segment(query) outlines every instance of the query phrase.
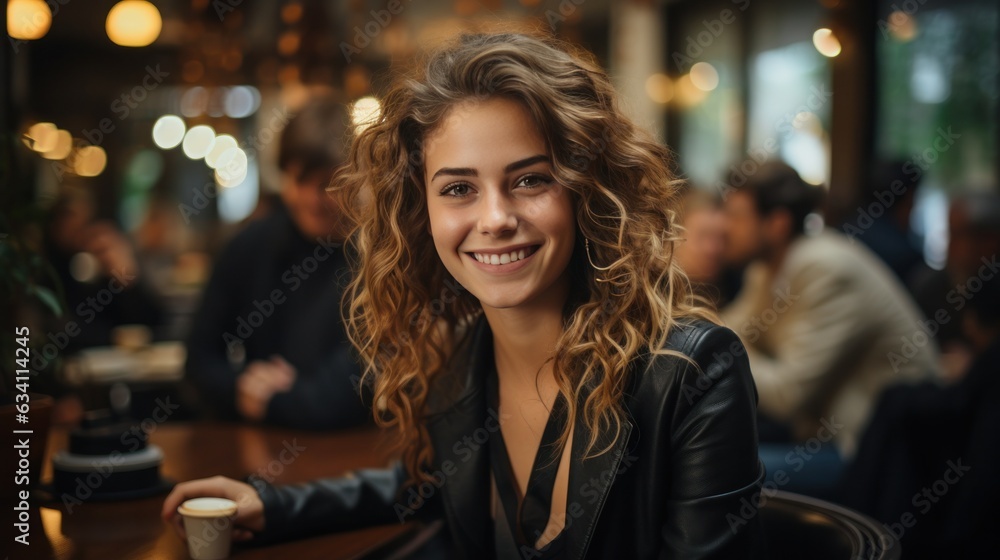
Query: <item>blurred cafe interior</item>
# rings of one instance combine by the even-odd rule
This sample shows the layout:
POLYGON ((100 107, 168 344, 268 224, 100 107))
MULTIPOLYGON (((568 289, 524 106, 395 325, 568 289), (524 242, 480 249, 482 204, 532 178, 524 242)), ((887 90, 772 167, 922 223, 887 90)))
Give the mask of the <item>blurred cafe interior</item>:
MULTIPOLYGON (((1000 243, 1000 2, 977 0, 6 0, 6 43, 0 49, 0 261, 4 438, 19 427, 18 393, 30 393, 32 545, 4 543, 13 558, 185 558, 185 545, 158 516, 172 483, 215 475, 291 484, 391 462, 388 431, 374 424, 339 313, 349 266, 337 217, 324 192, 356 133, 378 120, 395 69, 406 67, 421 51, 464 33, 509 30, 552 36, 590 52, 613 81, 625 113, 673 153, 672 169, 683 182, 673 202, 684 235, 673 255, 693 286, 746 345, 759 399, 760 455, 768 473, 761 508, 775 557, 856 558, 980 557, 941 553, 959 541, 971 551, 986 550, 1000 516, 1000 416, 1000 280, 993 280, 1000 243), (85 459, 121 451, 135 460, 134 469, 101 478, 85 459)), ((235 546, 235 557, 394 558, 425 529, 408 525, 345 531, 265 548, 235 546)))

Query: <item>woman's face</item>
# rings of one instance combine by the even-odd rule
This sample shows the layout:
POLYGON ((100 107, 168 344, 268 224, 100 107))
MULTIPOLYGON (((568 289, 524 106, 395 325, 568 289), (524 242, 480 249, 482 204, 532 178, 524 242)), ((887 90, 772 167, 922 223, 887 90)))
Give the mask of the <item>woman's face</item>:
POLYGON ((454 107, 440 125, 425 138, 424 153, 426 194, 431 233, 439 256, 450 274, 486 307, 511 308, 544 301, 548 298, 565 298, 567 279, 565 273, 573 251, 576 226, 573 205, 569 191, 554 180, 550 158, 545 141, 533 119, 522 105, 509 99, 495 98, 486 101, 466 102, 454 107))

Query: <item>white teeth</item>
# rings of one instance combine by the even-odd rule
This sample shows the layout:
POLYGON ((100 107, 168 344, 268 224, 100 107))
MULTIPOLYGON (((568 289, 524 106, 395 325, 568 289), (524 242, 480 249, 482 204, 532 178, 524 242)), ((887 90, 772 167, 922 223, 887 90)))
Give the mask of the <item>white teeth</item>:
POLYGON ((526 258, 526 253, 525 249, 520 249, 504 254, 489 254, 473 253, 474 258, 479 262, 492 265, 503 265, 515 262, 526 258))

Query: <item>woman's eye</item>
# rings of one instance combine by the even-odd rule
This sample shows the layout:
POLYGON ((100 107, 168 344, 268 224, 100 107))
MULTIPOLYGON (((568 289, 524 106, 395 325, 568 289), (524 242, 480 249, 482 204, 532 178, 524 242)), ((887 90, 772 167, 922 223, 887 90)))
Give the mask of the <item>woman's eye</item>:
POLYGON ((463 197, 469 194, 470 188, 468 184, 462 183, 454 183, 444 187, 441 192, 441 195, 446 196, 459 197, 463 197))
POLYGON ((527 175, 518 180, 515 186, 525 188, 533 188, 547 184, 551 182, 553 178, 542 175, 532 174, 534 175, 527 175))

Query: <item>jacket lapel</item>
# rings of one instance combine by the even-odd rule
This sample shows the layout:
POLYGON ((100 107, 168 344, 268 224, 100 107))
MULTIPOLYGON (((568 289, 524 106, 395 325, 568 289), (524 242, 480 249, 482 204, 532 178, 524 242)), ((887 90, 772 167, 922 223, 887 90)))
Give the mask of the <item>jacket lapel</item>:
MULTIPOLYGON (((493 557, 494 553, 492 521, 489 510, 491 495, 488 439, 499 429, 498 412, 490 410, 486 400, 485 373, 494 357, 491 332, 485 318, 479 317, 468 339, 457 351, 451 362, 458 368, 465 367, 464 371, 453 369, 448 376, 458 383, 459 396, 446 408, 432 416, 428 425, 434 447, 437 467, 447 474, 446 463, 454 467, 441 489, 447 509, 462 533, 451 535, 464 557, 475 558, 493 557)), ((598 456, 583 460, 583 453, 592 433, 579 416, 574 423, 571 464, 568 483, 567 556, 569 560, 581 560, 585 555, 595 530, 599 516, 626 452, 632 425, 630 419, 626 417, 620 436, 608 451, 598 456)), ((615 433, 609 429, 603 429, 598 435, 596 449, 603 449, 613 440, 615 433)), ((584 402, 588 393, 583 393, 580 403, 584 402)))
MULTIPOLYGON (((580 560, 584 558, 594 534, 600 514, 626 452, 630 434, 633 426, 630 418, 626 416, 619 439, 614 440, 615 432, 608 427, 600 430, 594 449, 604 449, 613 441, 611 448, 606 453, 584 460, 584 453, 592 432, 583 421, 582 416, 578 415, 574 424, 572 451, 573 455, 569 475, 567 501, 567 559, 572 560, 580 560), (574 512, 583 512, 576 516, 574 512)), ((584 404, 588 393, 581 394, 580 405, 584 404)))
POLYGON ((455 369, 451 370, 445 383, 452 386, 442 391, 453 394, 456 389, 459 395, 440 412, 432 415, 428 425, 434 447, 436 467, 447 477, 441 488, 447 512, 464 533, 451 535, 463 558, 484 558, 493 556, 492 522, 489 511, 491 496, 489 473, 488 437, 492 436, 491 426, 500 429, 495 417, 491 418, 486 399, 484 374, 486 361, 493 359, 491 334, 485 320, 481 318, 452 358, 455 369))

